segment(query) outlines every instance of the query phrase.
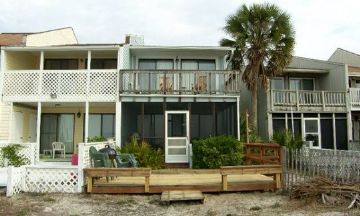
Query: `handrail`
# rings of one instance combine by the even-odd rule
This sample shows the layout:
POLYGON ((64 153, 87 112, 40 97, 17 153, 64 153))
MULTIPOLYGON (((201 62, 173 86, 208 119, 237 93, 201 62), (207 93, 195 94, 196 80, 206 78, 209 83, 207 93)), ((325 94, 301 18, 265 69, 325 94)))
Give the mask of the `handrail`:
POLYGON ((346 91, 322 91, 314 90, 316 91, 306 90, 271 90, 271 99, 272 107, 277 106, 293 106, 297 108, 305 106, 310 107, 322 107, 324 110, 327 106, 334 107, 346 107, 347 101, 346 95, 346 91))

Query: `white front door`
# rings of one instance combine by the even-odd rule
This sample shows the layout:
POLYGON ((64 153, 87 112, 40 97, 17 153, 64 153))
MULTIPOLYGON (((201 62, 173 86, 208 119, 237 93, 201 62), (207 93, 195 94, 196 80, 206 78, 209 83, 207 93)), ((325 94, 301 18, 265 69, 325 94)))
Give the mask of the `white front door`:
POLYGON ((166 111, 165 114, 165 163, 188 163, 188 155, 189 133, 189 111, 166 111))
POLYGON ((14 112, 14 117, 12 134, 12 138, 13 142, 18 143, 22 143, 23 141, 23 113, 21 112, 14 112))
POLYGON ((304 118, 304 126, 303 124, 304 137, 305 141, 311 141, 310 148, 314 148, 319 149, 321 148, 321 140, 320 127, 320 123, 319 118, 304 118))
POLYGON ((35 114, 30 114, 29 117, 29 121, 28 125, 29 127, 29 131, 28 142, 36 142, 37 130, 37 115, 35 114))

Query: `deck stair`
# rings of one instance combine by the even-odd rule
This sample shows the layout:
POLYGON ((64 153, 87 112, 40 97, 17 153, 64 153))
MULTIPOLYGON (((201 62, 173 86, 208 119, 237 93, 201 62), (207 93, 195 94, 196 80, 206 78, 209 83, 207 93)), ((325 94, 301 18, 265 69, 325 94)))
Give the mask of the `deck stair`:
POLYGON ((197 190, 182 190, 184 191, 176 190, 169 190, 171 191, 166 191, 162 192, 161 199, 162 202, 169 204, 172 202, 177 201, 199 201, 204 204, 204 200, 205 198, 202 192, 197 190))

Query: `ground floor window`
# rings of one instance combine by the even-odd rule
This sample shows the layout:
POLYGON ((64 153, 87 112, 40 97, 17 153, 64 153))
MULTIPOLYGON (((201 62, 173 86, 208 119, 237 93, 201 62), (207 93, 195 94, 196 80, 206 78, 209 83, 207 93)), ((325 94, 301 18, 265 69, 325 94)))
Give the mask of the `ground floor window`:
POLYGON ((90 139, 94 138, 95 137, 102 137, 107 138, 116 136, 115 135, 115 114, 89 114, 89 124, 88 135, 90 139))
POLYGON ((52 143, 57 141, 62 142, 65 144, 66 153, 73 153, 74 135, 74 118, 75 120, 74 114, 42 114, 41 118, 40 141, 40 151, 43 152, 43 150, 52 150, 52 143))

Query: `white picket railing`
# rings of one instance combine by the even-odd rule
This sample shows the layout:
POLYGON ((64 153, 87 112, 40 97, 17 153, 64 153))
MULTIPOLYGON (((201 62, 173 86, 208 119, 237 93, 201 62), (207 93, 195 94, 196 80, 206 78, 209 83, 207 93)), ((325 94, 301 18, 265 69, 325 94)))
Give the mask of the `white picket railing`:
POLYGON ((312 91, 298 90, 300 91, 294 90, 271 90, 271 104, 273 108, 278 107, 284 107, 288 106, 297 109, 309 107, 321 107, 324 109, 327 107, 339 107, 346 108, 346 91, 312 91))
POLYGON ((299 150, 290 150, 286 148, 283 148, 282 157, 282 161, 283 173, 282 178, 283 188, 286 190, 291 190, 292 186, 296 184, 302 183, 311 178, 318 176, 327 177, 337 182, 346 183, 360 182, 360 151, 340 150, 316 149, 303 148, 299 150))
POLYGON ((3 101, 25 101, 76 101, 76 102, 89 100, 92 101, 116 101, 118 93, 118 83, 119 75, 117 70, 89 70, 61 70, 10 70, 4 72, 3 89, 3 101))

